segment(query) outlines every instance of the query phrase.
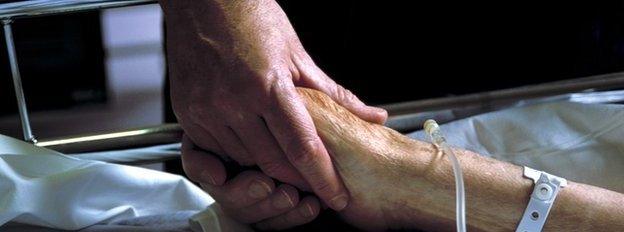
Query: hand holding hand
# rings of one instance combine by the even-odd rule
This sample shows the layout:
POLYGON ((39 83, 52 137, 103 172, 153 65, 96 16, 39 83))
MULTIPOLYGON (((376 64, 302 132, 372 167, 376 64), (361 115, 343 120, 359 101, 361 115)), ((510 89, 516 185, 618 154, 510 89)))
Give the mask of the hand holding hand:
POLYGON ((281 230, 308 223, 318 216, 320 209, 320 204, 317 198, 313 196, 307 196, 302 198, 293 186, 286 184, 282 184, 276 187, 274 181, 264 174, 256 171, 244 171, 226 182, 226 172, 223 163, 215 156, 198 148, 185 136, 183 140, 182 151, 183 166, 190 179, 201 184, 203 189, 209 193, 221 207, 224 212, 239 222, 253 224, 259 229, 268 230, 281 230))
MULTIPOLYGON (((348 204, 348 195, 339 177, 333 168, 331 160, 317 133, 311 118, 294 86, 301 86, 316 89, 323 92, 358 116, 368 121, 382 123, 388 115, 382 109, 366 106, 351 93, 335 83, 317 67, 305 51, 285 14, 273 0, 244 1, 181 1, 161 1, 165 14, 167 26, 167 46, 173 107, 180 123, 189 137, 202 149, 229 156, 243 165, 258 165, 266 175, 305 190, 311 189, 333 209, 340 210, 348 204)), ((217 179, 221 177, 212 176, 207 178, 217 179)))

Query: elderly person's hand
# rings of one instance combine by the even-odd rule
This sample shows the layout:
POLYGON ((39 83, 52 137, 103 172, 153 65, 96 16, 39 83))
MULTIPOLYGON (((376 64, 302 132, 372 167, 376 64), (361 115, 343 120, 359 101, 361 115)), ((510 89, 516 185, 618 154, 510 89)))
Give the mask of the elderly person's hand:
POLYGON ((185 135, 182 145, 182 159, 185 172, 189 174, 189 179, 200 183, 201 187, 211 195, 220 205, 222 210, 234 219, 240 222, 253 224, 260 229, 281 230, 308 223, 318 216, 320 209, 319 200, 313 196, 302 197, 293 186, 286 184, 276 185, 272 179, 264 174, 256 171, 244 171, 226 182, 226 169, 218 158, 197 147, 185 135), (201 175, 206 170, 211 170, 211 176, 201 175))
MULTIPOLYGON (((322 91, 355 114, 368 121, 382 123, 388 115, 384 110, 367 106, 346 90, 333 81, 315 65, 304 49, 283 11, 274 0, 243 0, 239 1, 219 0, 194 1, 190 0, 160 0, 166 18, 168 63, 171 80, 172 103, 177 117, 185 132, 195 144, 205 150, 228 156, 243 165, 257 165, 269 176, 304 189, 310 189, 332 208, 336 210, 342 210, 348 203, 348 194, 334 169, 330 158, 315 129, 313 123, 294 86, 302 86, 322 91)), ((207 162, 205 169, 196 170, 211 184, 215 185, 222 181, 207 162)))
MULTIPOLYGON (((349 223, 366 230, 415 229, 426 231, 455 231, 455 193, 453 172, 450 160, 431 144, 412 139, 386 127, 362 121, 321 92, 308 89, 299 89, 321 138, 330 152, 336 168, 350 193, 350 204, 340 212, 341 217, 349 223)), ((515 231, 527 206, 531 193, 535 187, 530 179, 523 177, 523 167, 497 160, 458 148, 452 148, 461 164, 466 192, 466 220, 469 231, 515 231)), ((566 187, 560 189, 542 231, 624 231, 624 194, 568 180, 566 187)), ((566 162, 566 158, 561 156, 561 162, 566 162)))

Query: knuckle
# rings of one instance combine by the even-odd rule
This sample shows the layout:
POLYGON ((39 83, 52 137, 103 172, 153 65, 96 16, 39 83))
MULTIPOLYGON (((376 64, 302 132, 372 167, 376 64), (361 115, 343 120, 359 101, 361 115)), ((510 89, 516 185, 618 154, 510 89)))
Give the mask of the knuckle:
POLYGON ((253 73, 252 76, 255 82, 256 86, 260 85, 265 88, 269 89, 273 88, 277 84, 286 80, 290 80, 292 75, 288 70, 276 66, 274 67, 265 68, 253 73))
POLYGON ((256 77, 260 79, 262 82, 267 83, 272 83, 278 80, 280 77, 281 76, 278 71, 277 71, 273 69, 268 69, 263 72, 260 72, 256 74, 256 77))
POLYGON ((356 96, 349 90, 344 88, 344 87, 338 85, 337 88, 337 99, 338 101, 348 103, 355 102, 358 100, 356 96))
POLYGON ((275 161, 267 161, 269 162, 264 162, 261 164, 259 164, 260 167, 265 174, 271 177, 276 178, 282 177, 287 174, 287 169, 288 169, 287 165, 283 162, 275 161))
POLYGON ((276 77, 270 82, 269 89, 270 97, 274 99, 279 97, 286 93, 288 93, 289 88, 289 81, 292 85, 292 80, 290 80, 290 75, 285 76, 276 77))
POLYGON ((320 148, 318 140, 310 139, 306 139, 300 140, 294 139, 288 147, 287 151, 287 155, 290 162, 294 165, 298 167, 304 166, 308 166, 314 164, 315 158, 320 152, 320 148))
POLYGON ((314 191, 317 193, 327 193, 327 194, 336 192, 333 186, 330 182, 324 181, 319 181, 312 186, 312 188, 316 190, 314 191))

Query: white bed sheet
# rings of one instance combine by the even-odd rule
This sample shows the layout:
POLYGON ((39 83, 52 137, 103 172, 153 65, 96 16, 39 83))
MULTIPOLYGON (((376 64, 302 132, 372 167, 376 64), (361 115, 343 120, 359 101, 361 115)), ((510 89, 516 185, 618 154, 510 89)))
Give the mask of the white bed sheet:
MULTIPOLYGON (((212 204, 213 200, 201 190, 180 176, 134 167, 77 159, 0 135, 0 192, 7 193, 0 196, 0 226, 8 221, 40 226, 31 228, 35 232, 39 228, 56 228, 68 230, 83 229, 90 231, 139 231, 158 231, 164 228, 153 227, 154 223, 138 228, 130 227, 146 218, 154 221, 160 216, 178 212, 197 212, 212 204)), ((541 104, 484 114, 442 125, 442 130, 450 144, 501 160, 538 169, 579 182, 586 183, 624 193, 624 105, 568 103, 557 102, 541 104)), ((216 210, 209 210, 195 216, 200 221, 195 227, 203 227, 209 231, 250 229, 223 216, 216 210)), ((183 227, 167 227, 175 231, 184 231, 190 229, 184 226, 185 217, 172 223, 183 227)), ((408 135, 414 138, 428 140, 421 130, 408 135)), ((3 229, 22 228, 10 224, 3 229)), ((157 223, 160 226, 171 226, 157 223)))
MULTIPOLYGON (((555 102, 510 109, 484 114, 452 122, 441 126, 442 131, 452 146, 460 147, 501 160, 551 173, 578 182, 589 184, 624 193, 624 105, 610 104, 589 104, 565 102, 555 102)), ((410 134, 411 137, 426 141, 430 141, 422 130, 410 134)))
POLYGON ((0 197, 0 226, 8 222, 68 230, 76 230, 99 224, 110 224, 121 225, 118 223, 129 219, 169 214, 185 211, 201 211, 214 202, 212 198, 183 177, 162 172, 141 168, 95 161, 81 160, 0 135, 0 197))

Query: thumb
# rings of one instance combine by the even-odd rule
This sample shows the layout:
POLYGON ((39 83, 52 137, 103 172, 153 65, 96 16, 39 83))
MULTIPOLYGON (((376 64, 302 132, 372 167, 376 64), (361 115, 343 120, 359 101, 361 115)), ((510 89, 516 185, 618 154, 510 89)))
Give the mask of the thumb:
POLYGON ((388 116, 387 111, 381 108, 369 106, 364 103, 355 95, 350 91, 338 84, 330 78, 321 70, 317 68, 315 78, 310 75, 302 75, 302 78, 298 82, 298 86, 311 88, 322 92, 326 94, 339 104, 347 109, 352 113, 364 120, 373 123, 382 124, 386 121, 388 116))
POLYGON ((350 91, 339 85, 334 82, 333 84, 334 86, 330 88, 331 91, 327 92, 323 91, 335 101, 347 109, 354 114, 366 121, 379 124, 384 124, 388 116, 387 111, 381 108, 369 106, 364 103, 355 95, 350 91))

